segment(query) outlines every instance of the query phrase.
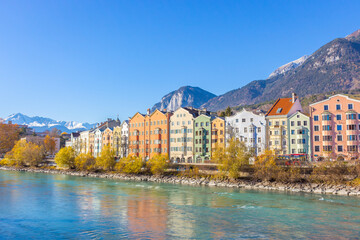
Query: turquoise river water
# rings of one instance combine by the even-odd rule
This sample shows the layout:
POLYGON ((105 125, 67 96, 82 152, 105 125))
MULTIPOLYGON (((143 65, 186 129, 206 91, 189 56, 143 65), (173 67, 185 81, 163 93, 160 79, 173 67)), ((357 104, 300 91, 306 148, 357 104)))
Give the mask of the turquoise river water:
POLYGON ((76 177, 63 175, 51 175, 35 173, 0 171, 0 239, 360 239, 360 198, 309 194, 296 194, 210 187, 203 187, 162 184, 76 177))

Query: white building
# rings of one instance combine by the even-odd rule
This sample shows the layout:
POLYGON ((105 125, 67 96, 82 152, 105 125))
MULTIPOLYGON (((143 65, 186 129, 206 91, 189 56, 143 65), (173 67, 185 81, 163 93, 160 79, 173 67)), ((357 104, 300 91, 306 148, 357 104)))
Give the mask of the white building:
POLYGON ((94 132, 94 157, 96 157, 100 156, 100 155, 102 148, 102 132, 105 130, 101 129, 96 129, 94 132))
POLYGON ((234 138, 239 140, 245 143, 248 148, 254 151, 255 155, 259 155, 265 150, 266 144, 266 122, 265 117, 262 113, 258 115, 244 109, 232 116, 225 118, 226 125, 226 139, 230 139, 234 137, 234 138))
POLYGON ((127 157, 129 153, 129 121, 125 120, 127 121, 123 121, 123 123, 121 125, 121 158, 123 157, 127 157))
POLYGON ((89 151, 89 135, 90 131, 88 130, 86 131, 80 132, 79 140, 80 148, 80 152, 78 153, 88 153, 89 151))

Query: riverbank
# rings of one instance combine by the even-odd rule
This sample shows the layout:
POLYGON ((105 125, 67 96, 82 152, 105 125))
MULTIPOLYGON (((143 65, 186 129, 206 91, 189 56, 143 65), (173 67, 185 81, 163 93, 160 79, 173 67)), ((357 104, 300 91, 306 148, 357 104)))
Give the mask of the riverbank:
POLYGON ((247 180, 227 181, 213 180, 206 178, 195 178, 172 176, 137 175, 130 175, 118 173, 104 173, 82 172, 67 170, 52 169, 32 168, 21 168, 1 166, 0 170, 29 172, 51 174, 63 174, 73 176, 85 177, 102 178, 117 179, 127 181, 139 181, 176 184, 191 185, 218 187, 241 188, 246 189, 279 191, 292 192, 314 193, 317 194, 330 194, 348 196, 360 196, 360 187, 353 187, 345 185, 332 185, 309 183, 288 183, 288 184, 273 182, 258 182, 247 180))

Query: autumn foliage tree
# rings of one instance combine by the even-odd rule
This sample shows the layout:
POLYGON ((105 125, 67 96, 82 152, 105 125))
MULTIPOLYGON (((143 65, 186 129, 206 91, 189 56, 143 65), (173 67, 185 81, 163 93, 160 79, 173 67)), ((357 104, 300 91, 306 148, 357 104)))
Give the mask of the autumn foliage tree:
POLYGON ((43 142, 44 146, 44 149, 47 154, 54 154, 55 150, 56 143, 54 137, 50 137, 49 135, 45 135, 47 136, 45 137, 43 142))
POLYGON ((65 148, 61 148, 57 154, 56 154, 54 159, 57 165, 58 166, 62 168, 68 168, 72 169, 75 168, 75 161, 76 155, 75 150, 71 147, 63 147, 65 148))
POLYGON ((76 170, 83 171, 88 171, 93 170, 96 164, 96 161, 94 157, 89 153, 85 154, 86 153, 82 153, 77 156, 76 155, 75 162, 75 166, 76 170))
POLYGON ((96 165, 99 169, 106 170, 113 170, 116 162, 115 159, 115 153, 113 149, 109 146, 104 146, 99 157, 96 158, 96 165))
POLYGON ((140 173, 142 168, 144 164, 142 159, 140 158, 142 157, 131 156, 127 156, 129 157, 122 158, 116 165, 116 170, 120 172, 127 173, 131 173, 136 174, 140 173))
POLYGON ((42 162, 44 158, 43 151, 43 147, 31 142, 27 142, 26 140, 18 140, 12 150, 5 155, 5 159, 10 165, 23 166, 37 166, 42 162))
POLYGON ((158 154, 154 156, 146 163, 147 166, 150 170, 152 174, 156 175, 160 175, 164 173, 168 166, 168 155, 158 154))
POLYGON ((219 164, 218 169, 223 173, 228 174, 230 178, 235 179, 239 177, 240 171, 242 168, 249 165, 249 161, 251 154, 247 149, 244 143, 236 139, 231 138, 228 143, 225 149, 219 148, 216 149, 213 154, 213 161, 219 164))
POLYGON ((18 125, 0 123, 0 155, 9 152, 14 147, 15 143, 19 138, 19 130, 18 125))
POLYGON ((277 178, 277 176, 280 170, 276 163, 277 156, 276 156, 275 152, 274 152, 270 150, 265 150, 265 152, 256 158, 254 165, 254 172, 253 177, 256 179, 269 181, 278 179, 277 178))

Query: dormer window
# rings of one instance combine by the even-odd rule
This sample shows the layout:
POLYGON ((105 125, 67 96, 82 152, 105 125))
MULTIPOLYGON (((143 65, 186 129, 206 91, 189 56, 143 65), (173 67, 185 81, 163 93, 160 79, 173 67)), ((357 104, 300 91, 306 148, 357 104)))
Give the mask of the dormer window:
POLYGON ((276 112, 277 113, 281 113, 282 109, 283 108, 278 108, 276 112))

